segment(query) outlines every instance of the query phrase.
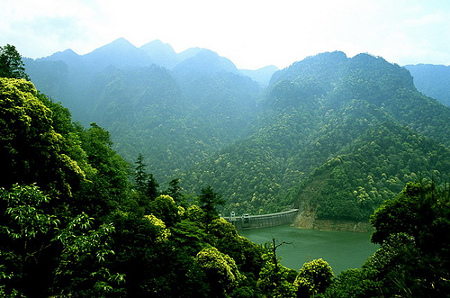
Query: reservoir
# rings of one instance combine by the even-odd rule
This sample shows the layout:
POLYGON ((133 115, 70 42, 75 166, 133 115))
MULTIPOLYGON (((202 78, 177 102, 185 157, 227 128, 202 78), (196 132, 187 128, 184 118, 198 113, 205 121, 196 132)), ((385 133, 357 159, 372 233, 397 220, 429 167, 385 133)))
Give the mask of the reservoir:
POLYGON ((351 268, 360 268, 368 258, 380 247, 370 242, 370 232, 364 233, 337 231, 327 231, 302 229, 286 225, 274 227, 239 231, 241 235, 258 244, 272 243, 272 238, 276 238, 276 244, 283 242, 287 242, 291 244, 284 244, 277 248, 277 256, 281 258, 281 263, 286 267, 298 270, 302 267, 303 263, 316 259, 321 258, 328 262, 336 275, 342 271, 351 268))

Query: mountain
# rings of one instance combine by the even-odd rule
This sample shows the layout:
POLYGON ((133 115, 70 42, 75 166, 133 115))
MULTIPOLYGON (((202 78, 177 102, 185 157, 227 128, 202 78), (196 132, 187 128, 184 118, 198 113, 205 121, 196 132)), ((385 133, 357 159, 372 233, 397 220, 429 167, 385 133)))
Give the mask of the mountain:
POLYGON ((113 66, 121 68, 141 67, 153 64, 153 62, 145 51, 136 47, 124 38, 120 38, 87 54, 83 56, 84 63, 90 66, 92 69, 101 70, 109 66, 113 66))
POLYGON ((217 153, 214 157, 188 172, 183 178, 188 186, 195 181, 210 184, 227 198, 229 203, 223 212, 252 213, 266 213, 292 207, 312 208, 318 217, 326 219, 344 218, 354 220, 365 220, 383 201, 392 197, 408 182, 419 177, 432 177, 441 183, 449 179, 450 109, 418 92, 408 71, 397 65, 388 63, 383 59, 364 54, 349 58, 343 52, 332 52, 306 58, 273 75, 254 133, 217 153))
POLYGON ((79 63, 80 61, 80 55, 79 55, 72 50, 71 49, 67 49, 67 50, 61 52, 57 52, 48 57, 44 58, 37 59, 37 61, 45 61, 45 60, 58 62, 59 61, 63 62, 67 64, 72 64, 79 63))
POLYGON ((155 40, 151 42, 144 45, 140 47, 145 53, 147 53, 151 60, 156 64, 163 67, 168 69, 172 69, 176 65, 178 64, 180 60, 185 60, 180 58, 178 54, 176 53, 170 44, 164 43, 159 40, 155 40))
POLYGON ((414 82, 418 90, 423 93, 438 100, 446 106, 450 106, 450 66, 439 65, 423 64, 416 65, 406 65, 405 68, 408 69, 414 78, 414 82))
POLYGON ((249 77, 253 80, 259 83, 261 86, 266 87, 269 83, 272 76, 275 72, 279 70, 276 66, 270 65, 272 66, 267 66, 256 70, 244 69, 240 69, 241 73, 249 77))
POLYGON ((60 101, 72 111, 74 118, 86 125, 95 122, 109 131, 114 141, 115 149, 131 163, 142 153, 145 157, 149 168, 158 180, 165 182, 209 156, 216 151, 232 143, 248 131, 256 114, 261 88, 258 84, 240 73, 231 61, 209 50, 195 48, 176 54, 170 46, 159 41, 155 41, 138 48, 122 38, 80 57, 72 51, 58 53, 46 58, 26 61, 26 66, 32 79, 41 91, 60 101), (178 63, 172 70, 168 67, 176 62, 178 63))
POLYGON ((236 74, 240 74, 239 70, 236 67, 229 59, 220 56, 216 53, 210 50, 203 49, 191 57, 187 58, 174 67, 173 72, 179 76, 187 76, 199 74, 215 73, 223 71, 236 74))

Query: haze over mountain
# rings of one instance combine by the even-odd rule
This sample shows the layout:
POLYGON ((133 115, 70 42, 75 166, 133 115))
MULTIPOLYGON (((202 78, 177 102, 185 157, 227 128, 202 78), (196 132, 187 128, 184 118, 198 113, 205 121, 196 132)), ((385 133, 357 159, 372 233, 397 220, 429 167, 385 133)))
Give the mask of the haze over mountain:
POLYGON ((405 68, 409 70, 414 78, 414 82, 418 90, 429 96, 437 99, 446 106, 450 106, 450 66, 439 65, 425 64, 420 64, 416 65, 406 65, 405 68))
POLYGON ((212 185, 228 202, 222 212, 263 213, 297 207, 308 209, 318 218, 344 218, 352 220, 364 220, 385 200, 395 195, 407 182, 422 176, 432 176, 439 183, 449 180, 450 110, 437 101, 418 92, 408 70, 378 57, 362 54, 349 58, 342 52, 323 53, 305 59, 277 72, 273 66, 256 71, 240 70, 228 59, 206 49, 195 48, 176 54, 170 45, 155 41, 138 48, 123 39, 119 39, 88 54, 80 56, 69 50, 36 60, 26 59, 27 70, 38 89, 60 101, 72 111, 74 118, 85 124, 95 122, 110 131, 117 150, 131 163, 142 153, 149 169, 161 183, 177 177, 185 189, 195 192, 198 185, 212 185))

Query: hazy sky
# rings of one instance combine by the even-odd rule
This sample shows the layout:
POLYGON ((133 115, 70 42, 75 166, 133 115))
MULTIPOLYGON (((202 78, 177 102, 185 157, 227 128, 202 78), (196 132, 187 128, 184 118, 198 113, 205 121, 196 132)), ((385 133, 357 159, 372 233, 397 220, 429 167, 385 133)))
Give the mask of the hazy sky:
POLYGON ((342 50, 349 56, 364 52, 383 57, 387 60, 401 65, 423 63, 450 65, 450 1, 444 0, 272 0, 164 0, 150 1, 128 0, 0 0, 0 45, 13 44, 24 57, 38 58, 70 48, 79 54, 85 54, 120 37, 124 37, 136 46, 158 39, 173 46, 176 52, 180 52, 191 47, 201 47, 210 49, 230 59, 240 68, 257 68, 272 64, 282 68, 308 56, 327 51, 342 50))

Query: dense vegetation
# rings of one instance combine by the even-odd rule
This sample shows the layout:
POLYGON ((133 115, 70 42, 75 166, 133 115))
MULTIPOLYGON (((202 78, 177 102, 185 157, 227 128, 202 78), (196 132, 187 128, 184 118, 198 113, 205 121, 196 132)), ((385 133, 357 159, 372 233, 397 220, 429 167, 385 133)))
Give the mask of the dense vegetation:
MULTIPOLYGON (((389 198, 372 216, 371 221, 375 229, 371 239, 381 247, 361 269, 350 269, 335 277, 328 263, 321 259, 305 263, 298 273, 279 264, 275 249, 281 245, 275 239, 264 247, 255 244, 240 236, 232 225, 218 216, 218 207, 226 201, 210 186, 203 187, 197 197, 183 193, 177 179, 170 181, 166 190, 161 190, 153 175, 147 174, 145 158, 141 154, 131 166, 112 149, 111 137, 107 131, 93 122, 88 129, 72 122, 70 111, 37 91, 24 72, 20 57, 13 46, 0 47, 0 59, 13 57, 14 63, 4 65, 0 85, 0 294, 5 297, 181 297, 343 297, 444 296, 449 292, 450 206, 450 191, 424 179, 409 184, 398 196, 389 198)), ((410 130, 394 124, 384 124, 385 131, 368 129, 366 134, 376 145, 369 144, 373 151, 384 144, 384 138, 392 134, 403 137, 395 146, 412 138, 410 130)), ((445 151, 447 147, 423 136, 416 136, 409 151, 412 156, 426 152, 430 155, 442 156, 440 151, 426 151, 432 149, 445 151)), ((351 168, 368 152, 360 150, 351 157, 330 161, 342 165, 332 170, 351 168)), ((354 142, 364 144, 355 148, 363 148, 367 141, 363 136, 354 142)), ((314 173, 320 176, 330 170, 326 166, 314 173)), ((394 168, 392 172, 398 171, 407 176, 404 168, 394 168)), ((361 190, 362 199, 369 200, 361 190)), ((440 160, 444 168, 447 160, 440 160)), ((280 123, 275 116, 274 123, 280 123)))

